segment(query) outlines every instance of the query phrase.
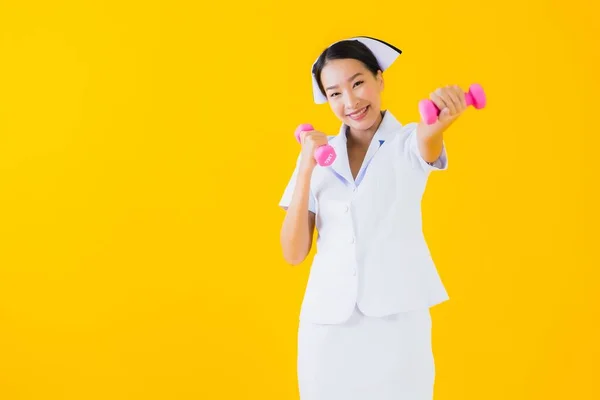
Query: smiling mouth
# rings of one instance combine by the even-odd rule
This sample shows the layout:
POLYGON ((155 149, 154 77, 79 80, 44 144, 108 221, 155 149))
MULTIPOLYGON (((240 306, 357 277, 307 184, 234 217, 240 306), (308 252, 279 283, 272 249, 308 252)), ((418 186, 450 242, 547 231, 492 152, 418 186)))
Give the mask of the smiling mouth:
POLYGON ((346 115, 353 118, 359 117, 366 113, 368 110, 369 106, 366 106, 361 109, 349 114, 346 115))

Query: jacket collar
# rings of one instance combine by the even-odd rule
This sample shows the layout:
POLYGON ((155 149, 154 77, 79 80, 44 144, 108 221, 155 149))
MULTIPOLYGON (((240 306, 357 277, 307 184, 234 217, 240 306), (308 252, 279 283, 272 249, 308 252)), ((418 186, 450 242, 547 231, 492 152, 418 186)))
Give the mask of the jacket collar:
MULTIPOLYGON (((359 181, 364 173, 364 171, 378 150, 386 141, 391 139, 403 126, 390 112, 386 110, 383 115, 383 119, 373 137, 366 154, 360 170, 357 176, 357 181, 359 181)), ((348 126, 342 123, 338 134, 328 142, 335 150, 337 156, 335 161, 329 166, 337 175, 345 180, 348 184, 355 185, 356 183, 352 177, 349 162, 347 150, 347 136, 348 126)))

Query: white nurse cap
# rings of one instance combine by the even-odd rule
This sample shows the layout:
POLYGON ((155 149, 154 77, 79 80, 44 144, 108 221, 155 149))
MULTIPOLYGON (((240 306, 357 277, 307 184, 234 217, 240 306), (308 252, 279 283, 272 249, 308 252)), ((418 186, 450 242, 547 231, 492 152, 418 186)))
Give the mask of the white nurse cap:
MULTIPOLYGON (((341 41, 352 40, 356 40, 367 46, 375 56, 382 71, 387 70, 402 52, 401 50, 386 42, 375 38, 363 36, 360 36, 347 39, 341 41)), ((321 93, 315 75, 311 73, 312 77, 313 95, 315 103, 322 104, 327 102, 327 98, 321 93)), ((318 56, 313 65, 314 66, 318 60, 318 56)), ((329 47, 336 43, 341 42, 339 41, 331 44, 329 47)))

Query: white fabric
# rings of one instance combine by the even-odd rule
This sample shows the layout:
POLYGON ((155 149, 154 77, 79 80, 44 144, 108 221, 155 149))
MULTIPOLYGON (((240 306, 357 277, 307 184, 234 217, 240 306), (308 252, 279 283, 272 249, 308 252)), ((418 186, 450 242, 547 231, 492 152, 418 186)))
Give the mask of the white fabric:
MULTIPOLYGON (((340 133, 329 140, 338 157, 330 167, 316 167, 311 178, 311 209, 316 213, 317 247, 305 293, 300 318, 315 323, 342 323, 349 319, 356 305, 367 316, 382 316, 429 307, 447 300, 448 296, 431 257, 422 230, 421 201, 430 171, 448 169, 448 163, 445 145, 437 163, 430 165, 421 157, 417 145, 416 124, 401 125, 388 110, 372 141, 356 181, 352 177, 347 158, 345 126, 340 129, 340 133)), ((296 168, 279 203, 284 208, 290 204, 295 185, 296 168)))
MULTIPOLYGON (((299 166, 301 159, 301 153, 297 158, 295 167, 291 177, 287 186, 286 187, 282 198, 286 200, 281 202, 280 201, 280 206, 286 211, 292 198, 295 188, 297 177, 299 170, 299 166)), ((316 214, 316 201, 311 191, 311 193, 309 197, 308 210, 316 214)))
MULTIPOLYGON (((331 167, 316 167, 311 177, 309 209, 316 213, 317 250, 313 260, 301 310, 298 337, 298 382, 302 400, 431 400, 433 395, 434 367, 431 345, 431 324, 429 308, 449 299, 432 260, 422 233, 421 218, 421 200, 430 172, 448 168, 446 146, 437 161, 430 166, 419 154, 415 123, 403 126, 387 111, 371 143, 356 180, 351 176, 346 147, 346 126, 342 125, 339 134, 329 140, 338 155, 331 167)), ((293 196, 298 168, 298 162, 278 205, 287 209, 293 196)))
POLYGON ((298 339, 298 383, 301 400, 431 400, 433 396, 435 373, 435 367, 431 341, 431 321, 429 309, 425 309, 398 314, 389 317, 375 318, 362 315, 356 308, 351 318, 345 324, 323 325, 301 321, 298 339))

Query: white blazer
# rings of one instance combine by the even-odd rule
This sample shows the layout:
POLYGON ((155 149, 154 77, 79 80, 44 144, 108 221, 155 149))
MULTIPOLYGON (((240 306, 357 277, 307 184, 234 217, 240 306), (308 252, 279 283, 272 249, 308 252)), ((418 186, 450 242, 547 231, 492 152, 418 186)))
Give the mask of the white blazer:
MULTIPOLYGON (((371 143, 356 181, 352 177, 347 156, 346 127, 343 123, 338 135, 329 137, 329 143, 336 150, 337 158, 330 167, 316 167, 311 176, 309 210, 316 214, 317 243, 300 314, 300 319, 314 323, 335 324, 347 321, 356 306, 366 315, 375 317, 432 306, 449 299, 430 254, 422 229, 421 202, 429 174, 432 170, 444 170, 448 167, 446 147, 435 164, 430 165, 421 157, 417 146, 416 123, 403 126, 387 111, 371 143)), ((286 210, 292 199, 300 156, 279 204, 286 210)))

